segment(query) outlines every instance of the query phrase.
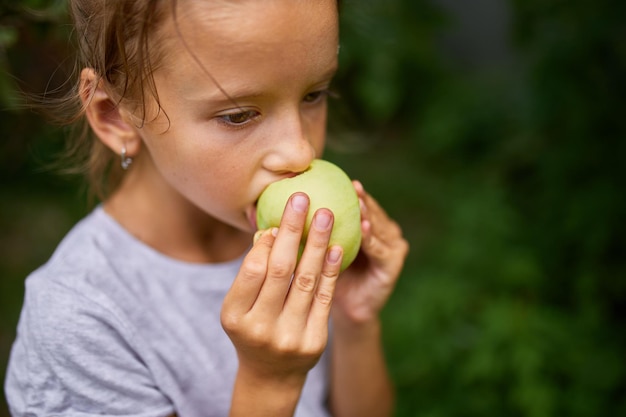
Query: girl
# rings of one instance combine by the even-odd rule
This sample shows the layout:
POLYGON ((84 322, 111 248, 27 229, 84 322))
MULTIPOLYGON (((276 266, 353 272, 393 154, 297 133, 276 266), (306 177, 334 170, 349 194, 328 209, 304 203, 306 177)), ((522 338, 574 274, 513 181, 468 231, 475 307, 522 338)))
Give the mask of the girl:
POLYGON ((390 416, 394 398, 383 357, 379 315, 398 278, 408 248, 400 230, 357 181, 355 187, 362 203, 362 247, 358 260, 338 278, 342 248, 327 246, 334 216, 328 209, 318 210, 300 263, 295 263, 308 205, 307 195, 296 192, 287 204, 280 228, 264 231, 252 246, 256 200, 267 184, 302 172, 324 150, 327 90, 337 66, 338 26, 336 1, 261 0, 207 1, 119 0, 115 1, 71 0, 80 50, 80 75, 75 96, 95 138, 90 147, 90 176, 104 202, 68 234, 49 261, 27 279, 25 300, 6 380, 6 395, 14 416, 79 416, 102 415, 147 416, 390 416))

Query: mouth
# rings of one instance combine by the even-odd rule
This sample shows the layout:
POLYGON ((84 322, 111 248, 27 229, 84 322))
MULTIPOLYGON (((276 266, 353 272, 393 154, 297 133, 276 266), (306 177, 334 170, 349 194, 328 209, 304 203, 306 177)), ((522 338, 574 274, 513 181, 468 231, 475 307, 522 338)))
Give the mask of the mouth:
POLYGON ((247 212, 247 218, 249 223, 255 232, 258 228, 256 218, 257 207, 258 199, 254 204, 247 212))
MULTIPOLYGON (((256 218, 257 218, 257 207, 259 199, 258 197, 249 210, 247 210, 247 218, 249 223, 255 231, 258 230, 258 226, 256 218)), ((273 182, 277 182, 283 180, 287 180, 295 177, 311 169, 310 167, 305 170, 301 172, 291 172, 287 173, 280 178, 273 182)))

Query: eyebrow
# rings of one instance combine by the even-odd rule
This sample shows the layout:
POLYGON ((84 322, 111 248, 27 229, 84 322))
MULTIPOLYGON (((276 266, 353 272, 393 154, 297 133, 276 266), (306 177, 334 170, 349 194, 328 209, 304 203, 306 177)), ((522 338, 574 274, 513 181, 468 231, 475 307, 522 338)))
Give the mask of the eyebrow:
MULTIPOLYGON (((256 91, 255 87, 250 85, 241 85, 231 88, 220 85, 218 80, 212 79, 211 82, 218 88, 209 94, 205 94, 199 91, 197 95, 193 92, 185 99, 191 101, 196 101, 209 102, 220 105, 225 104, 229 104, 238 105, 237 102, 253 99, 257 99, 267 95, 264 93, 256 91)), ((319 80, 316 84, 332 80, 338 69, 338 65, 336 62, 320 76, 319 80)))
POLYGON ((187 98, 192 101, 207 101, 213 103, 220 104, 224 103, 225 104, 230 103, 235 104, 236 101, 241 100, 257 99, 265 95, 262 93, 253 92, 245 88, 238 89, 231 89, 227 88, 221 88, 210 94, 204 95, 199 94, 198 96, 187 98))

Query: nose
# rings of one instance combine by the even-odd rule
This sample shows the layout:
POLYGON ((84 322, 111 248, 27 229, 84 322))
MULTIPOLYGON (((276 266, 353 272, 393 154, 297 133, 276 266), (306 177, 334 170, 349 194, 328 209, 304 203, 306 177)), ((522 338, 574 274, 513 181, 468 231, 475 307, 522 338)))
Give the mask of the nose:
POLYGON ((299 111, 293 111, 276 118, 274 126, 268 134, 272 137, 270 150, 265 158, 264 164, 266 169, 278 174, 284 174, 299 173, 306 170, 316 156, 316 151, 312 143, 310 136, 314 134, 313 130, 302 116, 299 111))

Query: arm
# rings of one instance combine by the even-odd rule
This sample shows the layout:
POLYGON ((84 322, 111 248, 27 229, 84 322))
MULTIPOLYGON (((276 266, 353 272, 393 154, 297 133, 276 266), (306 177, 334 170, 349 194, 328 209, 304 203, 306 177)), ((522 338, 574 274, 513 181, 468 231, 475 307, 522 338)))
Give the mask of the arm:
POLYGON ((357 325, 340 326, 335 327, 332 350, 331 381, 331 409, 335 417, 362 416, 390 416, 393 410, 394 402, 394 390, 387 371, 380 338, 381 328, 379 320, 357 325))
POLYGON ((362 203, 362 223, 363 239, 361 251, 354 264, 342 274, 337 284, 332 312, 333 326, 333 344, 332 348, 330 406, 334 417, 384 417, 392 415, 394 406, 394 391, 388 373, 381 341, 381 325, 379 315, 395 286, 408 252, 408 245, 398 225, 390 219, 376 201, 364 191, 360 183, 355 182, 355 187, 362 203))
POLYGON ((245 259, 239 272, 224 301, 221 314, 222 324, 237 350, 239 365, 233 393, 230 417, 253 417, 258 416, 277 417, 293 415, 308 372, 318 360, 327 345, 330 309, 341 262, 341 247, 328 248, 332 222, 332 213, 325 209, 317 210, 301 260, 297 262, 300 238, 304 228, 308 203, 306 197, 304 205, 295 203, 293 196, 285 209, 280 227, 262 233, 245 259))

